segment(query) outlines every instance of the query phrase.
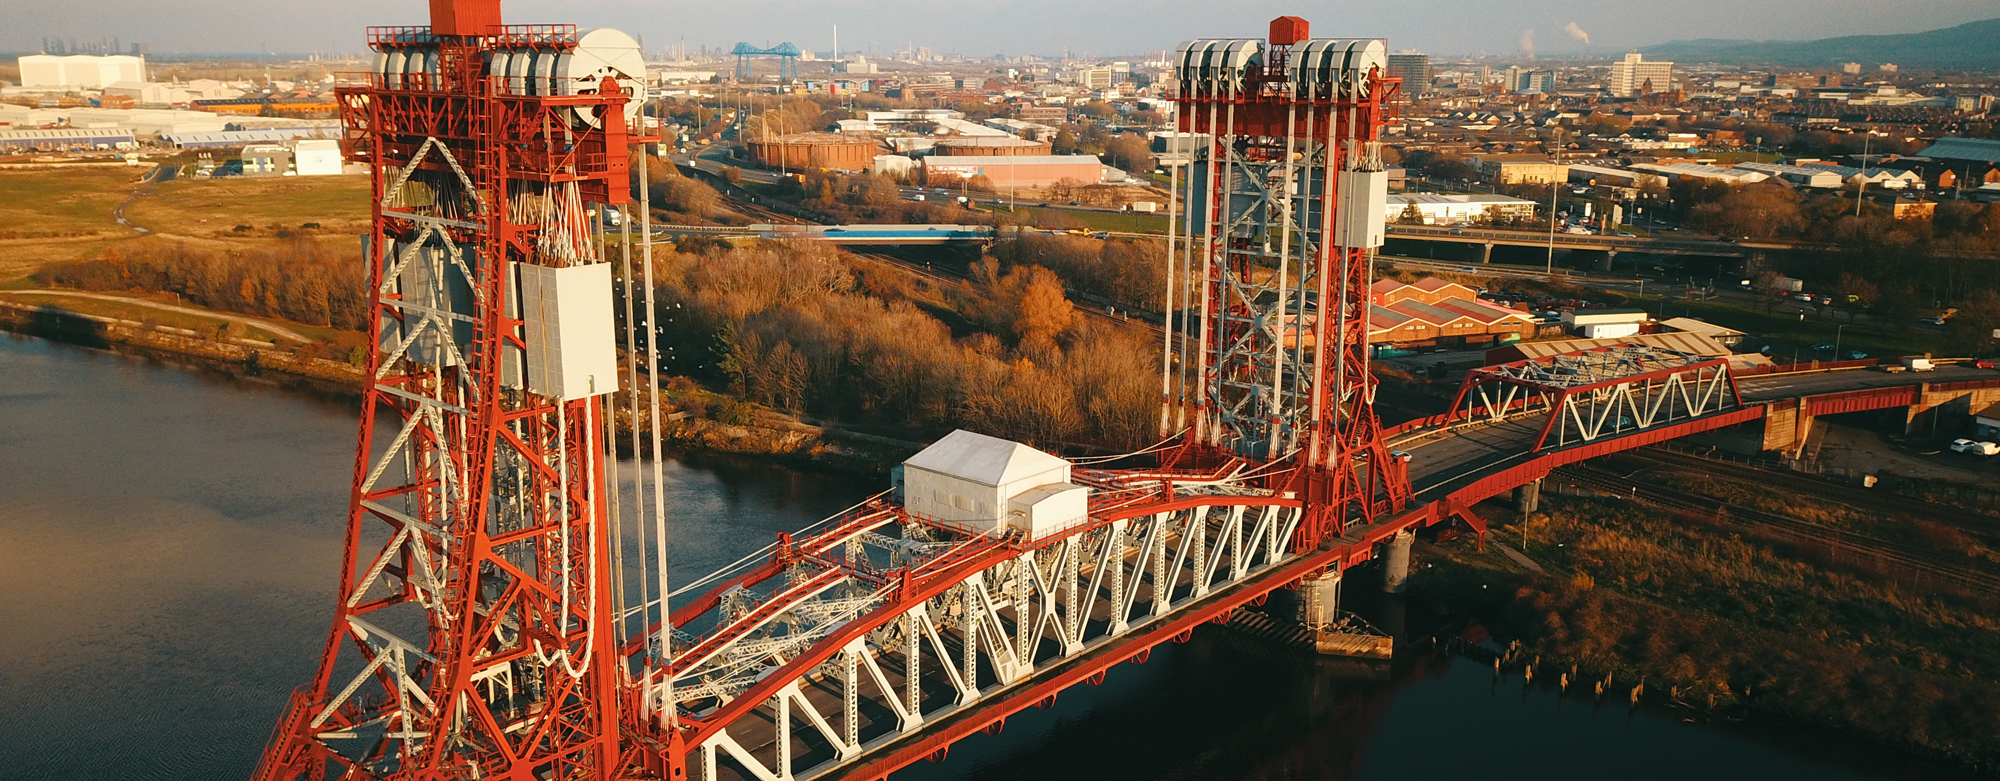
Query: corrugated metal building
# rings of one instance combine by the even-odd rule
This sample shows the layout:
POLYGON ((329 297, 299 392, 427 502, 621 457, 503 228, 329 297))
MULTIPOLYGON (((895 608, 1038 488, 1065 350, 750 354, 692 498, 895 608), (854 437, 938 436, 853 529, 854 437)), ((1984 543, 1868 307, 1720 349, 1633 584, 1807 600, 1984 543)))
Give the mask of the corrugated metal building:
POLYGON ((1370 287, 1369 341, 1371 345, 1390 348, 1428 345, 1437 343, 1474 344, 1524 338, 1534 333, 1537 323, 1529 313, 1504 307, 1478 299, 1476 291, 1468 287, 1436 278, 1425 278, 1409 284, 1384 279, 1370 287))
POLYGON ((27 149, 52 151, 85 148, 136 148, 136 140, 133 133, 125 130, 86 128, 79 129, 60 128, 54 129, 0 130, 0 149, 27 149))
POLYGON ((249 130, 184 133, 160 133, 161 142, 179 148, 234 147, 262 143, 281 143, 297 139, 325 138, 338 139, 341 131, 339 125, 318 125, 309 127, 273 128, 249 130))

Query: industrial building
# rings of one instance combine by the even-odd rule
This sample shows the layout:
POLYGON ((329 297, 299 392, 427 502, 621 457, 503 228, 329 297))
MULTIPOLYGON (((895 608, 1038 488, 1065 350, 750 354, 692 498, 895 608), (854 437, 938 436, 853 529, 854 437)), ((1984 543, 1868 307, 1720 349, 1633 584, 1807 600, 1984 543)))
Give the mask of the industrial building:
POLYGON ((956 137, 938 140, 932 149, 932 154, 944 156, 1047 156, 1052 154, 1051 143, 1028 140, 1012 136, 996 136, 956 137))
POLYGON ((1432 277, 1408 283, 1387 279, 1377 281, 1370 288, 1369 343, 1379 351, 1440 344, 1476 344, 1523 339, 1536 333, 1536 320, 1528 313, 1480 300, 1476 291, 1463 285, 1432 277))
POLYGON ((1630 166, 1634 170, 1660 174, 1670 179, 1700 179, 1724 182, 1728 184, 1747 184, 1764 181, 1770 178, 1768 173, 1742 168, 1734 168, 1692 163, 1681 163, 1663 164, 1641 163, 1630 166))
POLYGON ((1096 184, 1103 180, 1105 167, 1095 155, 981 156, 948 156, 932 155, 922 159, 920 166, 926 182, 941 178, 969 178, 983 175, 999 189, 1042 188, 1066 182, 1096 184))
POLYGON ((128 55, 52 55, 37 54, 18 57, 18 63, 22 88, 27 89, 63 90, 101 89, 117 82, 142 82, 146 80, 143 57, 128 55))
POLYGON ((776 169, 862 171, 871 169, 879 147, 872 140, 831 133, 816 132, 790 135, 766 140, 751 140, 746 143, 752 160, 767 167, 776 169))
POLYGON ((1578 335, 1591 339, 1624 337, 1638 334, 1644 325, 1652 320, 1644 309, 1566 310, 1562 315, 1562 321, 1566 329, 1578 335))
POLYGON ((1626 54, 1623 60, 1612 63, 1608 88, 1613 97, 1636 97, 1640 95, 1661 92, 1669 92, 1673 90, 1674 63, 1665 61, 1646 62, 1637 51, 1626 54))
POLYGON ((1538 154, 1502 154, 1476 156, 1469 159, 1478 169, 1485 180, 1498 184, 1550 184, 1568 181, 1568 166, 1538 154))
POLYGON ((1733 167, 1737 169, 1763 172, 1788 184, 1799 187, 1834 189, 1841 187, 1843 179, 1840 173, 1827 166, 1806 166, 1772 163, 1737 163, 1733 167))
POLYGON ((240 130, 224 130, 162 133, 158 136, 160 143, 177 148, 213 148, 236 147, 252 144, 284 143, 296 139, 338 139, 341 135, 341 127, 336 124, 240 130))
POLYGON ((126 149, 137 148, 136 139, 130 131, 115 129, 92 129, 53 128, 45 129, 0 130, 0 150, 21 151, 60 151, 90 149, 126 149))
POLYGON ((1658 174, 1600 166, 1571 164, 1568 169, 1568 180, 1571 184, 1631 189, 1642 189, 1655 184, 1663 188, 1667 183, 1667 177, 1658 174))
POLYGON ((1482 219, 1501 218, 1533 218, 1536 202, 1509 196, 1483 193, 1461 194, 1413 193, 1388 195, 1385 204, 1385 221, 1392 223, 1402 222, 1410 208, 1415 207, 1424 225, 1447 225, 1471 223, 1482 219))
POLYGON ((337 139, 303 139, 282 143, 247 144, 240 154, 243 176, 300 176, 337 175, 342 172, 343 161, 337 139))

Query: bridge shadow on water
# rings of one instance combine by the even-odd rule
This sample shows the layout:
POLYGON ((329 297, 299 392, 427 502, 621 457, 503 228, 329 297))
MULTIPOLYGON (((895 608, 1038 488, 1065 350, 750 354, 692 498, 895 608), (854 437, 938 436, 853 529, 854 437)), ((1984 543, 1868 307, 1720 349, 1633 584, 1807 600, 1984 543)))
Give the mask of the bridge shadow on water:
POLYGON ((1598 702, 1580 686, 1565 697, 1551 680, 1525 686, 1518 666, 1495 676, 1489 657, 1474 658, 1430 650, 1429 634, 1464 624, 1450 611, 1416 596, 1386 596, 1372 590, 1371 567, 1357 569, 1344 598, 1362 615, 1399 637, 1398 658, 1385 664, 1326 658, 1267 644, 1218 625, 1204 625, 1187 644, 1160 646, 1146 664, 1115 666, 1100 687, 1073 687, 1049 710, 1027 710, 1008 718, 1004 731, 959 742, 943 762, 914 764, 891 778, 1056 781, 1094 779, 1304 779, 1315 781, 1466 778, 1521 779, 1616 777, 1622 779, 1929 779, 1974 777, 1774 718, 1753 717, 1744 722, 1703 723, 1682 712, 1648 707, 1632 710, 1618 697, 1598 702))

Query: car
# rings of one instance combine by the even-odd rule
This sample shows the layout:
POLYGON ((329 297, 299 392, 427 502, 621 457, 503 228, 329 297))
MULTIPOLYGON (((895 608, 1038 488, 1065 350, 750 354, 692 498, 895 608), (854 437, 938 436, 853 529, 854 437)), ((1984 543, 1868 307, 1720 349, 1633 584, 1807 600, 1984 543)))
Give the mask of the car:
POLYGON ((1618 237, 1634 238, 1636 237, 1634 233, 1620 231, 1614 234, 1618 237))
POLYGON ((1942 326, 1946 324, 1946 319, 1939 317, 1931 317, 1929 318, 1919 318, 1919 322, 1930 325, 1937 326, 1942 326))
POLYGON ((1472 266, 1461 266, 1456 269, 1457 272, 1466 273, 1476 272, 1476 268, 1472 266))
POLYGON ((1868 358, 1868 354, 1861 351, 1849 350, 1842 353, 1841 360, 1863 360, 1868 358))
POLYGON ((1092 238, 1101 240, 1109 238, 1109 233, 1106 231, 1096 231, 1091 234, 1092 238))
POLYGON ((1815 352, 1830 352, 1837 348, 1835 344, 1822 342, 1810 345, 1809 349, 1815 352))
POLYGON ((1988 358, 1974 360, 1972 364, 1975 368, 1984 369, 1993 369, 2000 365, 2000 360, 1988 358))
POLYGON ((1461 227, 1452 227, 1448 232, 1449 234, 1454 235, 1461 235, 1464 233, 1464 229, 1461 227))
POLYGON ((1068 201, 1068 205, 1073 206, 1079 206, 1081 202, 1074 200, 1068 201))
POLYGON ((1949 447, 1953 452, 1970 454, 1982 456, 1992 456, 2000 453, 2000 445, 1993 442, 1961 438, 1954 440, 1949 447))
POLYGON ((1044 201, 1039 204, 1040 207, 1047 207, 1051 206, 1051 202, 1044 201))

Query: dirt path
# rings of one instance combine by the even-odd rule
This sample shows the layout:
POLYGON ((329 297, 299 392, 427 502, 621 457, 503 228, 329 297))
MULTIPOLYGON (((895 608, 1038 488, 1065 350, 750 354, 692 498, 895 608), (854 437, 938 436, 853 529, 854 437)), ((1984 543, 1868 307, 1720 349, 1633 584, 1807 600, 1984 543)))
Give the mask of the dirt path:
POLYGON ((81 297, 140 306, 183 314, 220 319, 264 330, 280 338, 309 343, 314 340, 291 329, 267 320, 197 308, 179 306, 139 299, 89 292, 62 290, 14 290, 4 291, 4 295, 41 295, 81 297))

